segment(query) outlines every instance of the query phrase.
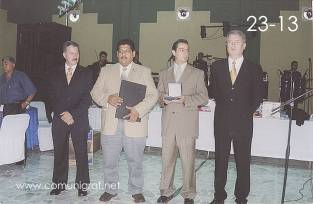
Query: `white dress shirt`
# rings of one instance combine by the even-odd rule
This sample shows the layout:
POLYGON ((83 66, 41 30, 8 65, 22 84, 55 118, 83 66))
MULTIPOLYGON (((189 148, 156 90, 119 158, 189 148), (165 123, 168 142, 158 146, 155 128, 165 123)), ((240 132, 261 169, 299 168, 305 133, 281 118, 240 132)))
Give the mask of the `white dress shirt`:
POLYGON ((188 62, 184 63, 180 65, 179 65, 175 63, 174 64, 174 73, 176 82, 179 81, 179 80, 183 73, 186 67, 187 63, 188 62))

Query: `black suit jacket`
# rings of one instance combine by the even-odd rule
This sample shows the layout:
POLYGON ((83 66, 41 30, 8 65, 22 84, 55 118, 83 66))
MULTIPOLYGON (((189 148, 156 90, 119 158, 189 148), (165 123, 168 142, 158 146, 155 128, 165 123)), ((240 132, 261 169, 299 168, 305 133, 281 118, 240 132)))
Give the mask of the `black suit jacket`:
POLYGON ((260 65, 257 65, 245 59, 244 60, 233 86, 231 82, 227 59, 223 59, 212 64, 210 79, 210 97, 215 98, 216 103, 214 121, 214 128, 215 136, 221 134, 225 135, 231 132, 238 133, 235 135, 252 136, 253 130, 253 114, 262 101, 262 69, 260 65))
POLYGON ((74 126, 81 128, 89 128, 88 115, 88 108, 91 104, 91 98, 90 93, 92 86, 92 74, 90 70, 78 65, 76 68, 71 80, 70 84, 67 84, 65 69, 64 65, 56 68, 56 72, 51 74, 50 80, 50 100, 52 104, 54 115, 53 120, 60 119, 60 113, 67 111, 71 114, 74 120, 74 126))

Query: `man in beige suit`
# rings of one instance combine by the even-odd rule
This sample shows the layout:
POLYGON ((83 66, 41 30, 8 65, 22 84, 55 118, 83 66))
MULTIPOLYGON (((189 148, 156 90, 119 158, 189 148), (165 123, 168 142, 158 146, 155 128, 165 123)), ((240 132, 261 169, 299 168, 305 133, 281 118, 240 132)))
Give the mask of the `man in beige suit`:
POLYGON ((172 196, 175 190, 173 184, 176 161, 178 152, 182 160, 183 176, 183 187, 181 193, 185 204, 193 204, 196 193, 195 158, 195 142, 198 135, 199 119, 198 106, 206 104, 208 101, 208 95, 204 80, 204 72, 187 64, 189 52, 189 48, 188 41, 184 39, 179 39, 172 45, 172 53, 175 58, 174 65, 160 73, 160 78, 158 87, 160 104, 164 107, 162 113, 162 172, 160 188, 161 195, 156 202, 161 203, 165 203, 172 199, 172 196), (181 88, 181 95, 175 100, 170 101, 166 98, 169 93, 169 83, 177 83, 181 88))
POLYGON ((126 154, 126 158, 128 163, 129 178, 128 183, 128 189, 136 203, 145 202, 143 194, 144 177, 143 172, 143 158, 148 126, 148 113, 157 102, 158 94, 152 78, 150 69, 134 63, 133 59, 135 55, 135 49, 133 41, 129 39, 125 39, 118 42, 117 49, 118 64, 109 65, 103 68, 91 92, 91 96, 96 103, 103 107, 102 114, 101 145, 102 145, 104 160, 104 178, 105 192, 101 195, 100 200, 105 202, 116 196, 119 184, 118 168, 120 154, 123 147, 126 154), (115 118, 116 109, 124 100, 118 96, 121 82, 121 79, 145 85, 146 87, 146 94, 144 100, 133 107, 127 107, 131 112, 125 117, 129 120, 123 120, 115 118), (136 122, 139 117, 142 122, 136 122))

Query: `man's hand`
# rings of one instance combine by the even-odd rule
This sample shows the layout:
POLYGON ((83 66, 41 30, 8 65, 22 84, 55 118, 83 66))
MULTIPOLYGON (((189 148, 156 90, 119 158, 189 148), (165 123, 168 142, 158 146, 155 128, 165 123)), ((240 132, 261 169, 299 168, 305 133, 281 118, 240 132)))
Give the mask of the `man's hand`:
POLYGON ((130 107, 126 106, 126 108, 130 110, 130 113, 122 118, 124 118, 124 119, 129 117, 129 120, 127 121, 132 122, 136 122, 139 117, 139 113, 137 111, 134 107, 130 107))
POLYGON ((64 112, 60 114, 61 118, 67 125, 71 125, 75 123, 74 122, 72 115, 67 111, 64 112))
POLYGON ((122 104, 123 103, 123 99, 121 98, 116 94, 112 95, 111 94, 108 98, 108 103, 116 108, 122 104))
POLYGON ((161 100, 162 100, 162 101, 165 105, 169 105, 167 104, 174 102, 171 100, 164 99, 169 95, 164 95, 161 100))
POLYGON ((28 103, 24 101, 24 102, 21 103, 21 106, 22 110, 26 109, 26 107, 30 104, 28 103))
POLYGON ((176 97, 179 99, 174 101, 174 102, 179 103, 180 103, 184 104, 185 102, 185 97, 183 96, 178 96, 180 97, 176 97))
POLYGON ((179 96, 179 98, 178 96, 176 100, 166 100, 164 97, 163 100, 166 105, 170 103, 180 103, 184 104, 185 100, 185 97, 183 96, 179 96))

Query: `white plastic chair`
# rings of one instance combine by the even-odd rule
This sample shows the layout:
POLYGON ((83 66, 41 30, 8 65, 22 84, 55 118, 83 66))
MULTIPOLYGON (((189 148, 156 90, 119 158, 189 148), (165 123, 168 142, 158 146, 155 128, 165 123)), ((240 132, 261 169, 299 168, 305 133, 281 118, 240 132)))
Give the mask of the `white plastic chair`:
POLYGON ((54 149, 52 137, 52 133, 51 128, 52 127, 51 123, 49 123, 47 118, 46 115, 46 111, 44 102, 40 101, 32 101, 30 104, 31 107, 34 107, 38 109, 38 120, 39 124, 38 129, 38 139, 40 151, 46 151, 54 149))
POLYGON ((27 128, 29 124, 29 120, 30 118, 28 114, 19 114, 15 115, 8 115, 4 117, 2 123, 0 131, 0 165, 14 163, 25 159, 25 133, 27 128))

